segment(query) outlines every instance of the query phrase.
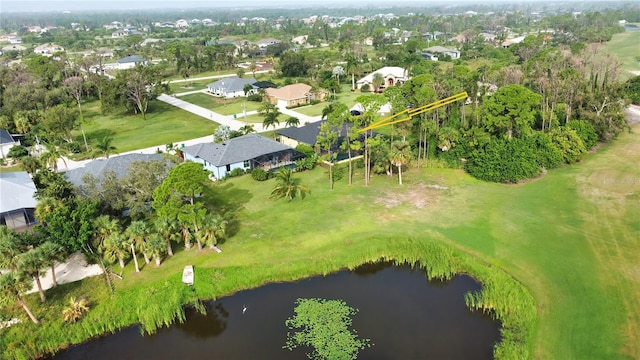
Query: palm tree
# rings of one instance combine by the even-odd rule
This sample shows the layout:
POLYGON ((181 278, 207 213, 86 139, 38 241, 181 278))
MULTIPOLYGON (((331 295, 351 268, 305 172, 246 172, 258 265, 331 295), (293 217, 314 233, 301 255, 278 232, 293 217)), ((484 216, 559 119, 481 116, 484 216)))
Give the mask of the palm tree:
POLYGON ((57 281, 55 271, 55 263, 57 262, 64 261, 66 257, 65 250, 60 244, 55 243, 51 241, 47 241, 40 246, 36 248, 41 254, 43 258, 45 266, 49 266, 51 270, 52 275, 53 287, 57 287, 57 281))
POLYGON ((374 92, 377 93, 379 92, 380 88, 384 83, 384 78, 382 74, 377 72, 373 74, 372 83, 373 88, 374 86, 374 92))
POLYGON ((335 111, 339 105, 335 102, 331 102, 323 108, 321 115, 321 120, 328 119, 329 115, 335 111))
POLYGON ((63 156, 64 155, 61 151, 60 148, 51 143, 45 143, 45 147, 47 151, 40 156, 41 161, 46 165, 44 166, 50 166, 54 172, 58 172, 58 160, 62 159, 63 162, 66 168, 67 164, 63 156))
POLYGON ((265 115, 272 112, 276 111, 277 109, 276 105, 275 105, 268 101, 263 101, 261 105, 258 109, 258 113, 262 115, 265 115))
POLYGON ((306 185, 299 184, 299 180, 292 177, 293 171, 288 168, 281 168, 276 174, 277 185, 272 189, 270 197, 275 199, 286 198, 289 202, 296 196, 300 196, 303 200, 306 194, 310 194, 310 190, 306 185))
POLYGON ((254 125, 251 125, 247 124, 243 126, 238 130, 244 135, 256 132, 254 125))
POLYGON ((154 223, 154 227, 157 232, 161 235, 165 242, 166 247, 166 251, 169 256, 174 256, 171 244, 171 241, 180 239, 180 232, 176 222, 170 220, 169 218, 163 216, 155 219, 154 223))
POLYGON ((145 248, 154 259, 155 257, 156 266, 160 266, 162 254, 167 250, 166 244, 165 240, 160 233, 154 233, 149 236, 145 244, 145 248))
POLYGON ((40 272, 42 268, 46 267, 45 261, 42 255, 39 251, 35 250, 31 250, 27 252, 20 255, 18 261, 18 267, 19 271, 27 275, 32 277, 35 281, 38 288, 39 293, 41 302, 45 302, 46 298, 40 279, 40 272))
POLYGON ((218 215, 210 216, 205 218, 202 223, 197 235, 204 245, 209 245, 210 248, 214 248, 217 244, 219 239, 224 238, 225 234, 227 221, 218 215))
POLYGON ((411 149, 409 143, 405 141, 397 141, 392 144, 392 148, 389 154, 389 158, 390 162, 398 168, 399 180, 399 184, 402 185, 402 165, 406 164, 410 161, 411 157, 411 149))
POLYGON ((31 289, 33 285, 32 281, 25 274, 14 272, 10 272, 0 276, 0 298, 8 300, 16 300, 23 308, 29 317, 35 324, 39 324, 38 320, 31 311, 25 302, 22 297, 31 289))
POLYGON ((20 238, 14 229, 10 228, 3 224, 0 228, 0 268, 8 269, 16 272, 18 268, 18 256, 23 253, 24 248, 21 243, 20 238))
POLYGON ((347 72, 351 74, 352 78, 352 90, 355 90, 355 73, 358 69, 358 63, 355 57, 351 56, 347 59, 346 70, 347 72))
MULTIPOLYGON (((114 231, 109 234, 103 241, 101 245, 101 250, 104 256, 108 261, 112 262, 117 259, 121 268, 124 268, 125 266, 124 260, 129 251, 129 244, 128 239, 122 232, 118 231, 114 231)), ((137 268, 137 260, 136 262, 136 270, 137 268)))
POLYGON ((77 299, 74 297, 70 297, 69 306, 63 309, 62 313, 65 321, 74 323, 85 313, 89 311, 88 302, 85 298, 77 299))
MULTIPOLYGON (((140 271, 136 255, 135 248, 144 249, 144 243, 148 234, 149 234, 149 230, 145 222, 140 220, 136 220, 131 222, 131 223, 127 228, 125 232, 129 240, 129 244, 131 248, 132 255, 134 260, 136 272, 140 271)), ((145 252, 143 251, 144 258, 146 263, 150 262, 145 252)))
MULTIPOLYGON (((266 131, 269 127, 271 127, 276 128, 279 124, 278 116, 281 114, 279 110, 275 109, 277 110, 275 110, 264 115, 265 117, 263 121, 263 126, 266 131)), ((274 132, 274 141, 276 134, 274 130, 274 132)))
POLYGON ((108 160, 109 154, 118 149, 112 145, 113 137, 109 135, 105 135, 98 139, 96 145, 95 144, 96 149, 93 155, 94 157, 101 156, 105 156, 108 160))
POLYGON ((300 120, 296 117, 292 116, 288 118, 285 123, 287 127, 291 127, 296 126, 296 127, 300 124, 300 120))

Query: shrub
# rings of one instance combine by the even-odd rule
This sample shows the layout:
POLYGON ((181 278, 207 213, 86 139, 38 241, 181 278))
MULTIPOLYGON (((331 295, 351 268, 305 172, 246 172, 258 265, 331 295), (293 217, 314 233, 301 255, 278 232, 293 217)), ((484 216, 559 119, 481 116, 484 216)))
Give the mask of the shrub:
POLYGON ((371 90, 369 84, 363 84, 360 90, 362 91, 360 92, 370 92, 371 90))
POLYGON ((540 168, 537 161, 536 154, 536 149, 527 141, 519 138, 515 138, 511 140, 501 139, 494 139, 482 150, 477 152, 469 158, 465 168, 468 173, 477 178, 488 181, 507 183, 513 183, 536 176, 540 173, 540 168))
POLYGON ((226 177, 237 177, 242 175, 245 173, 244 169, 240 168, 235 168, 226 174, 226 177))
POLYGON ((87 300, 83 298, 77 300, 75 297, 71 297, 69 301, 69 306, 63 309, 62 313, 65 321, 74 323, 85 313, 89 311, 89 308, 87 300))
POLYGON ((555 146, 558 148, 562 155, 563 160, 568 164, 574 163, 580 160, 582 155, 586 152, 585 146, 581 139, 578 135, 575 130, 564 127, 553 129, 550 133, 551 138, 555 146))
POLYGON ((295 149, 297 151, 303 154, 307 157, 309 157, 315 155, 315 153, 314 149, 310 146, 305 144, 298 144, 295 149))
POLYGON ((7 154, 7 157, 15 159, 18 159, 22 157, 27 156, 29 155, 28 151, 25 147, 18 145, 14 145, 16 146, 11 147, 7 154))
POLYGON ((543 168, 548 169, 556 167, 563 162, 562 154, 555 144, 553 142, 549 134, 541 132, 534 132, 536 133, 526 140, 530 141, 536 150, 536 157, 538 165, 543 168))
POLYGON ((596 144, 598 140, 598 136, 592 124, 586 121, 582 120, 574 120, 568 123, 569 128, 575 131, 584 144, 586 150, 590 149, 596 144))
POLYGON ((260 181, 264 181, 270 178, 270 173, 262 169, 258 168, 252 170, 251 174, 254 180, 260 181))
POLYGON ((83 151, 83 147, 80 143, 76 142, 71 142, 73 143, 67 143, 66 146, 67 150, 75 154, 81 153, 83 151))
POLYGON ((263 101, 263 97, 261 94, 257 93, 256 93, 248 96, 247 99, 249 101, 257 102, 261 102, 263 101))

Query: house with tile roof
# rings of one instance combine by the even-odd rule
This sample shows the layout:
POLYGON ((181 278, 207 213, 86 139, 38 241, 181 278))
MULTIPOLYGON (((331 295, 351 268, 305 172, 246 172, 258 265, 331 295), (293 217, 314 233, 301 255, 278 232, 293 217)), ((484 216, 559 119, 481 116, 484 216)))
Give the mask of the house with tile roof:
POLYGON ((283 105, 286 107, 292 107, 309 104, 313 101, 318 100, 320 101, 324 99, 325 93, 321 91, 312 91, 312 87, 306 84, 300 83, 288 85, 280 88, 269 88, 265 90, 266 95, 268 99, 272 104, 283 105))
POLYGON ((248 134, 243 136, 230 139, 220 143, 202 143, 182 148, 185 160, 197 162, 203 164, 204 168, 212 173, 215 179, 221 179, 236 168, 248 171, 259 168, 269 171, 289 165, 302 156, 301 154, 291 147, 257 134, 248 134))
POLYGON ((231 77, 227 78, 223 78, 207 85, 208 90, 207 91, 215 96, 226 98, 231 98, 242 97, 253 94, 257 91, 258 87, 253 85, 258 81, 254 78, 248 78, 231 77), (251 89, 248 93, 244 93, 244 89, 247 84, 251 85, 251 89))
POLYGON ((35 215, 34 215, 37 202, 35 196, 36 188, 31 178, 27 172, 22 171, 20 172, 12 172, 0 173, 0 212, 0 225, 5 225, 11 228, 20 229, 36 223, 35 215))
POLYGON ((377 90, 381 90, 387 87, 396 86, 400 86, 405 82, 409 80, 408 71, 401 67, 383 67, 367 75, 356 82, 358 89, 361 89, 366 83, 373 91, 373 80, 374 74, 378 73, 382 75, 384 79, 383 85, 377 90))

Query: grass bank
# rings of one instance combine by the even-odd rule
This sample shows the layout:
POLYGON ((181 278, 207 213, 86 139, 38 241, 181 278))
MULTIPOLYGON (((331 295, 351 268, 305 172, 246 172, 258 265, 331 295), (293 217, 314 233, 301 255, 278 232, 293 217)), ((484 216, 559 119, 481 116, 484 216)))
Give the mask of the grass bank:
MULTIPOLYGON (((27 299, 37 315, 46 320, 40 328, 27 322, 2 331, 0 346, 7 358, 42 351, 67 343, 76 343, 93 335, 135 323, 154 328, 182 315, 179 305, 200 298, 213 298, 271 281, 288 281, 316 274, 324 274, 381 258, 422 263, 431 276, 456 272, 469 272, 483 283, 487 295, 468 296, 469 305, 486 304, 513 316, 500 318, 506 326, 504 337, 514 336, 513 345, 496 350, 503 358, 578 359, 613 359, 640 358, 640 343, 636 340, 640 329, 640 283, 638 279, 640 254, 640 127, 634 126, 632 133, 621 134, 619 139, 588 156, 580 164, 556 169, 540 178, 518 186, 487 183, 473 179, 460 170, 430 168, 412 169, 403 174, 404 186, 398 186, 396 177, 376 176, 368 188, 363 185, 362 170, 357 170, 354 185, 348 186, 343 178, 331 192, 324 168, 295 175, 313 191, 304 201, 274 202, 268 198, 274 181, 256 182, 249 175, 213 184, 204 195, 211 207, 223 212, 229 221, 229 238, 220 246, 224 253, 181 251, 158 268, 149 265, 136 275, 130 263, 124 270, 124 280, 116 280, 116 295, 105 295, 100 277, 65 285, 72 295, 88 297, 93 306, 86 318, 73 325, 60 324, 60 309, 68 298, 52 293, 50 302, 40 306, 36 294, 27 299), (192 291, 180 283, 181 270, 188 263, 196 267, 196 283, 192 291)), ((24 318, 19 308, 10 311, 24 318)))

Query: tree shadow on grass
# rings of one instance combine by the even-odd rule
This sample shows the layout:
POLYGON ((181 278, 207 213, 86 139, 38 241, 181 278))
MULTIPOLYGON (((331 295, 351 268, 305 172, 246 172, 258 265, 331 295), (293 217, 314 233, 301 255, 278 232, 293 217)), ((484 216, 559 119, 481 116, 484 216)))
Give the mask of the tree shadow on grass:
MULTIPOLYGON (((234 235, 240 230, 240 223, 237 219, 237 213, 244 208, 244 206, 254 197, 248 190, 239 188, 232 183, 228 182, 219 182, 215 186, 209 187, 205 190, 205 196, 207 199, 207 203, 212 205, 212 210, 218 213, 227 221, 226 232, 227 238, 234 235)), ((218 243, 225 243, 223 240, 218 243)))

